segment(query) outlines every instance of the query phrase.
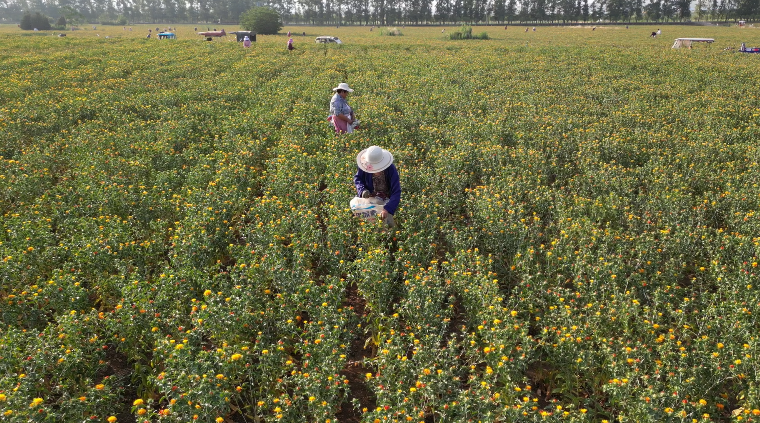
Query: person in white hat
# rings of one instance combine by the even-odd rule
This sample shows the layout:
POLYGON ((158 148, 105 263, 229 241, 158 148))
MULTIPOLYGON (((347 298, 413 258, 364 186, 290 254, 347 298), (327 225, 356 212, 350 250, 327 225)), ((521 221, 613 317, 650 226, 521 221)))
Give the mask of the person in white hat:
POLYGON ((328 118, 334 126, 337 133, 351 133, 356 127, 359 121, 356 121, 354 113, 352 109, 348 104, 346 100, 348 93, 353 92, 347 83, 341 83, 336 87, 332 89, 335 93, 330 102, 330 115, 328 118))
POLYGON ((354 177, 354 182, 358 197, 365 198, 375 197, 384 201, 383 211, 379 215, 389 227, 395 226, 394 215, 401 199, 401 188, 398 171, 393 163, 393 157, 390 152, 377 146, 371 146, 357 154, 357 171, 354 177))

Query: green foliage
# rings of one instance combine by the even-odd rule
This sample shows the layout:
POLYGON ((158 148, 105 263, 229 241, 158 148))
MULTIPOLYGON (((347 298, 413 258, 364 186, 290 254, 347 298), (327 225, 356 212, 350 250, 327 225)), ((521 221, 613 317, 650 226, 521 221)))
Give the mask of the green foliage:
POLYGON ((22 18, 20 25, 21 29, 26 30, 31 30, 35 28, 39 30, 48 30, 52 28, 48 16, 43 15, 39 12, 35 12, 34 15, 27 11, 22 18))
POLYGON ((71 25, 76 25, 80 23, 85 22, 86 20, 85 16, 76 9, 69 5, 61 7, 61 11, 67 20, 67 23, 71 25))
POLYGON ((98 19, 101 25, 114 25, 123 26, 127 25, 127 18, 123 15, 116 15, 112 13, 102 13, 98 19))
POLYGON ((380 35, 383 36, 403 36, 403 34, 399 29, 394 27, 395 28, 384 28, 380 30, 380 35))
POLYGON ((473 28, 467 25, 463 25, 459 30, 448 33, 449 40, 477 39, 485 40, 489 39, 487 32, 481 32, 483 33, 473 35, 473 28))
POLYGON ((57 28, 62 30, 66 28, 67 24, 67 22, 64 16, 60 16, 56 23, 56 26, 57 28))
POLYGON ((249 31, 253 31, 259 34, 264 34, 271 35, 279 33, 283 25, 279 13, 274 9, 270 7, 255 7, 248 10, 240 16, 240 25, 245 29, 249 31))

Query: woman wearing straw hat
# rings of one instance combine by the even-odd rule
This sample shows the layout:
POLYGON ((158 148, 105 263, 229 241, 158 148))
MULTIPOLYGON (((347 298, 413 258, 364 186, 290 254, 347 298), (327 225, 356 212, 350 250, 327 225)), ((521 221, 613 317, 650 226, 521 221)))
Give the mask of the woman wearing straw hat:
POLYGON ((358 125, 358 121, 355 120, 354 114, 352 109, 348 104, 346 100, 348 93, 355 91, 346 83, 341 83, 336 87, 332 89, 335 93, 330 102, 330 115, 328 118, 332 123, 336 129, 336 133, 351 133, 358 125))
POLYGON ((393 157, 390 152, 377 146, 371 146, 357 154, 357 171, 354 177, 354 182, 358 197, 367 198, 373 197, 384 201, 383 210, 379 215, 389 227, 395 227, 394 215, 401 199, 401 189, 398 172, 393 162, 393 157))

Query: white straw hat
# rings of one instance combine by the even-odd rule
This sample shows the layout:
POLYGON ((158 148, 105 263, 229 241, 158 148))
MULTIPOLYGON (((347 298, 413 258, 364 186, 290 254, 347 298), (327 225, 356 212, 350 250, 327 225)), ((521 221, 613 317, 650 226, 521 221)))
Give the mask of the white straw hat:
POLYGON ((368 173, 376 173, 384 170, 390 166, 393 162, 393 157, 390 152, 377 146, 373 146, 361 151, 357 156, 357 164, 360 169, 368 173))
POLYGON ((350 88, 348 84, 346 83, 340 83, 337 87, 333 88, 333 91, 342 90, 344 90, 349 92, 353 92, 354 90, 350 88))

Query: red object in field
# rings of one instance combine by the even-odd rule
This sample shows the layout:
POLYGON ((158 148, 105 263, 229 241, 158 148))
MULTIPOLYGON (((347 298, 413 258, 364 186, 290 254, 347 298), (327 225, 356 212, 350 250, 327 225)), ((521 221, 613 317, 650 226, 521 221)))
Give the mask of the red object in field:
POLYGON ((201 35, 207 37, 220 37, 225 36, 227 35, 224 29, 220 31, 210 31, 198 32, 198 35, 201 35))

